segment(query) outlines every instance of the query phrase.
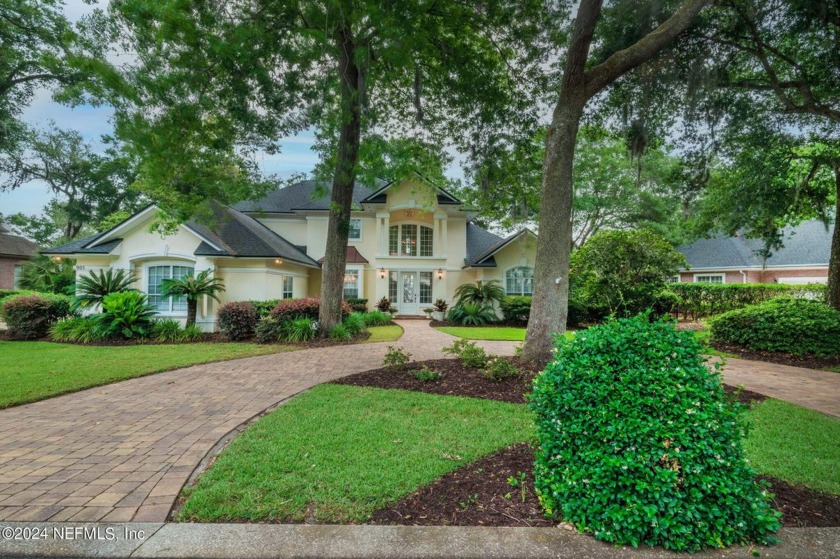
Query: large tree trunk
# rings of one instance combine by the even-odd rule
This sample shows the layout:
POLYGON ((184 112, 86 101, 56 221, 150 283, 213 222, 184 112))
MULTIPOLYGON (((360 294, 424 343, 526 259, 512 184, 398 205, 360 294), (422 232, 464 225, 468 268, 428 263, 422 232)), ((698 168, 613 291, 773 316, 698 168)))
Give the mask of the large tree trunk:
POLYGON ((360 72, 355 60, 355 47, 350 29, 345 27, 339 32, 338 45, 341 56, 339 65, 341 88, 342 118, 331 198, 325 254, 322 270, 319 318, 321 335, 325 335, 342 320, 341 310, 346 262, 346 249, 348 241, 353 189, 356 176, 361 128, 360 72))
POLYGON ((840 164, 834 166, 836 189, 836 207, 834 225, 834 230, 831 243, 828 275, 827 296, 827 301, 829 305, 836 309, 840 310, 840 164))
POLYGON ((629 47, 615 53, 587 72, 586 65, 595 28, 600 16, 602 0, 581 0, 571 36, 559 98, 547 136, 543 170, 540 221, 534 281, 534 292, 527 334, 522 356, 527 362, 544 363, 550 359, 554 335, 565 333, 568 308, 569 284, 569 262, 572 244, 573 161, 579 123, 588 100, 624 74, 648 60, 670 44, 676 37, 693 23, 699 13, 712 0, 684 0, 673 16, 629 47))

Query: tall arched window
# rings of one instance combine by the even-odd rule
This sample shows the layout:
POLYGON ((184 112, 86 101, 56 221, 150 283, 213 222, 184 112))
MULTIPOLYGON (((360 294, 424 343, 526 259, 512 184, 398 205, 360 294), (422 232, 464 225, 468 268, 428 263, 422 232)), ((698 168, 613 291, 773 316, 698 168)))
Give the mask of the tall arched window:
POLYGON ((533 269, 529 267, 516 267, 507 270, 505 279, 506 291, 507 295, 525 295, 530 296, 533 292, 533 269))
POLYGON ((409 256, 432 257, 434 253, 433 246, 433 229, 427 226, 414 224, 401 224, 389 226, 389 256, 409 256))

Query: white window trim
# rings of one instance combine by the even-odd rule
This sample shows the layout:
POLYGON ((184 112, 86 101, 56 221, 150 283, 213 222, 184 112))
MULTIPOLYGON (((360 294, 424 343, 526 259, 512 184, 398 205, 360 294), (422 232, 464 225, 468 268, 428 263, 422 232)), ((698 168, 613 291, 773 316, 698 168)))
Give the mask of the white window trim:
POLYGON ((408 220, 406 221, 390 222, 385 232, 386 238, 386 254, 383 258, 425 259, 440 259, 440 256, 435 256, 436 242, 435 244, 434 225, 424 221, 414 221, 408 220), (402 225, 414 225, 418 226, 417 235, 417 255, 405 255, 399 254, 395 256, 390 254, 390 227, 398 227, 398 252, 401 252, 402 244, 402 225), (419 227, 426 227, 432 230, 432 256, 420 256, 420 240, 421 236, 419 227))
POLYGON ((529 294, 509 294, 513 296, 527 296, 525 297, 533 296, 533 280, 534 266, 527 264, 524 265, 518 264, 517 265, 509 267, 505 269, 503 274, 502 281, 506 295, 508 294, 507 287, 507 273, 511 270, 519 268, 527 268, 531 270, 532 274, 531 283, 532 281, 532 292, 529 294))
POLYGON ((363 238, 364 232, 364 220, 361 218, 350 218, 350 221, 359 221, 359 237, 357 238, 352 237, 348 236, 348 241, 353 242, 361 242, 363 238))
POLYGON ((285 299, 290 298, 294 298, 294 276, 288 275, 282 275, 281 292, 281 298, 285 299), (288 279, 291 283, 291 291, 286 291, 285 287, 285 283, 288 279), (290 293, 289 297, 285 297, 287 293, 290 293))
MULTIPOLYGON (((149 283, 149 268, 159 266, 171 266, 192 267, 194 275, 196 272, 196 263, 193 261, 177 259, 171 259, 159 261, 150 261, 143 264, 142 270, 141 291, 149 298, 148 287, 149 283)), ((161 312, 156 310, 156 315, 177 318, 183 318, 187 316, 187 311, 165 311, 161 312)))
POLYGON ((676 275, 671 277, 667 282, 668 284, 681 283, 681 276, 682 275, 678 274, 676 275))
MULTIPOLYGON (((363 276, 364 268, 361 266, 345 266, 345 273, 348 271, 356 271, 358 274, 357 284, 358 288, 358 293, 357 298, 361 299, 364 298, 364 280, 363 276)), ((343 286, 342 288, 342 298, 343 296, 343 286)))
MULTIPOLYGON (((702 277, 721 277, 721 284, 726 284, 726 273, 695 273, 692 280, 696 283, 702 282, 697 278, 702 277)), ((705 282, 708 283, 713 283, 711 282, 705 282)))

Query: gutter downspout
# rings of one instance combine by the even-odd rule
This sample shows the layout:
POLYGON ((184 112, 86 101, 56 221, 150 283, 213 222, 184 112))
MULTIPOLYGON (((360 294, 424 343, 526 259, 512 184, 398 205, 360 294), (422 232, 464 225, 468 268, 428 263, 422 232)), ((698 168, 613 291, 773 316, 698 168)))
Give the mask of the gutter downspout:
POLYGON ((742 276, 742 284, 746 284, 747 282, 747 272, 743 270, 739 270, 742 276))

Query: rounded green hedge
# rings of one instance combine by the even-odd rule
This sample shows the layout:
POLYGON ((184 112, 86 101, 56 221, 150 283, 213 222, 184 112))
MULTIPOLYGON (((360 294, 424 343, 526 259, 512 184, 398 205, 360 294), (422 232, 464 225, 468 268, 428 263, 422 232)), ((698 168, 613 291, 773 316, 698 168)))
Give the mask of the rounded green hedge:
POLYGON ((819 357, 830 357, 840 354, 840 312, 819 301, 786 297, 779 297, 758 305, 754 305, 725 313, 711 320, 710 325, 712 339, 717 342, 736 345, 755 351, 784 352, 799 356, 812 355, 819 357))
POLYGON ((766 543, 780 526, 778 513, 769 506, 770 497, 745 460, 741 441, 745 431, 740 404, 727 400, 718 373, 708 369, 700 353, 701 347, 691 332, 678 332, 670 322, 650 322, 646 315, 630 319, 614 320, 578 333, 571 341, 560 337, 556 357, 535 380, 530 405, 536 416, 538 447, 535 466, 535 489, 547 513, 564 519, 601 540, 617 544, 660 545, 672 550, 691 551, 752 541, 766 543))

